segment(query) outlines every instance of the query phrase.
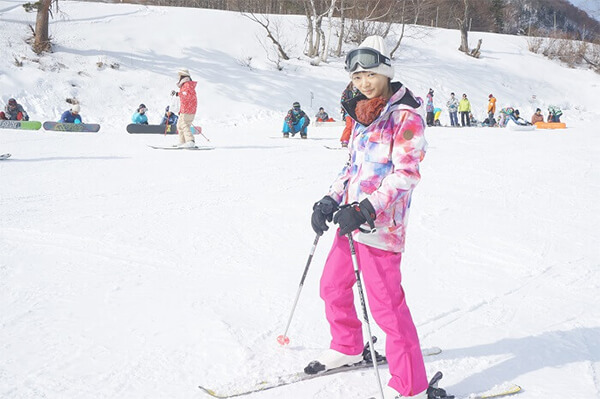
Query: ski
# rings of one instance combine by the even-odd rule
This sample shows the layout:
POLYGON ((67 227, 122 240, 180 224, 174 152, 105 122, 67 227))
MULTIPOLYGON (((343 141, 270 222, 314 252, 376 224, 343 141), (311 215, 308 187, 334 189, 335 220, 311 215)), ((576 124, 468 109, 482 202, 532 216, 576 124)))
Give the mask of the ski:
MULTIPOLYGON (((233 387, 227 390, 220 391, 203 386, 199 386, 200 389, 209 395, 216 398, 230 398, 242 396, 257 392, 263 391, 300 382, 322 377, 350 371, 372 368, 373 366, 371 361, 364 360, 353 365, 340 367, 335 369, 328 370, 317 374, 307 374, 304 372, 299 372, 260 381, 247 388, 241 388, 233 387)), ((428 348, 422 349, 423 356, 431 356, 440 354, 443 351, 437 347, 428 348)), ((382 356, 378 358, 378 365, 383 365, 387 364, 386 358, 382 356)))
POLYGON ((10 156, 11 158, 11 154, 9 153, 5 153, 7 154, 0 154, 0 160, 4 160, 9 158, 10 156))
POLYGON ((149 147, 154 149, 173 150, 213 150, 216 148, 212 146, 200 146, 188 147, 168 146, 155 146, 149 145, 149 147))
POLYGON ((42 127, 42 123, 38 121, 28 121, 6 120, 0 120, 0 128, 16 129, 21 130, 38 130, 42 127))
POLYGON ((334 150, 348 150, 348 147, 336 146, 331 146, 325 145, 323 146, 327 149, 334 150))
MULTIPOLYGON (((466 395, 457 396, 453 395, 444 396, 440 396, 441 399, 491 399, 507 397, 521 392, 522 388, 518 385, 512 383, 492 388, 492 389, 479 393, 473 393, 466 395)), ((376 396, 372 396, 367 399, 380 399, 376 396)))
POLYGON ((514 384, 510 384, 510 385, 494 388, 490 390, 483 393, 467 395, 464 399, 486 399, 499 398, 508 396, 516 394, 522 391, 522 388, 518 385, 514 384))

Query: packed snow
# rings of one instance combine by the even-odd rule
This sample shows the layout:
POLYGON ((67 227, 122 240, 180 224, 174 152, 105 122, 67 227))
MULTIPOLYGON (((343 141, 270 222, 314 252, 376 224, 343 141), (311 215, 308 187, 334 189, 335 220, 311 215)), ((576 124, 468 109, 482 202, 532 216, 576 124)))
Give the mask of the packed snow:
MULTIPOLYGON (((320 240, 288 334, 291 345, 282 348, 275 338, 283 333, 314 237, 309 221, 313 203, 322 197, 348 157, 345 151, 324 148, 337 145, 342 127, 309 127, 309 140, 280 138, 283 116, 297 100, 312 118, 321 105, 338 120, 340 95, 349 80, 340 57, 314 67, 302 54, 306 19, 301 16, 276 17, 292 57, 280 71, 266 58, 263 28, 236 12, 63 1, 50 26, 55 52, 38 57, 25 42, 36 15, 24 11, 21 0, 0 0, 0 103, 16 98, 36 121, 54 121, 69 107, 64 98, 79 98, 84 121, 102 124, 98 134, 0 129, 0 152, 13 155, 0 163, 0 398, 204 398, 197 385, 218 387, 237 386, 300 370, 330 343, 318 286, 320 273, 334 235, 333 228, 320 240), (158 123, 175 87, 177 68, 187 67, 198 84, 199 107, 196 122, 209 140, 197 135, 197 143, 215 145, 214 151, 160 151, 147 146, 174 144, 176 136, 127 134, 125 128, 139 103, 147 104, 151 123, 158 123)), ((411 27, 394 60, 397 78, 423 98, 431 86, 435 91, 434 103, 443 109, 441 123, 450 124, 445 105, 451 91, 469 96, 477 120, 485 117, 488 94, 494 93, 500 107, 516 107, 527 120, 537 107, 560 106, 567 130, 514 131, 498 128, 427 128, 429 150, 422 164, 422 180, 414 193, 402 268, 407 299, 424 347, 440 346, 444 353, 425 359, 429 377, 440 369, 445 375, 440 386, 460 396, 510 382, 523 386, 522 399, 600 398, 600 249, 598 98, 600 75, 584 69, 572 69, 528 51, 526 37, 470 32, 471 43, 484 39, 480 60, 458 53, 458 31, 411 27)), ((248 396, 254 398, 326 398, 363 399, 379 392, 372 369, 326 377, 248 396)), ((380 351, 383 347, 384 334, 372 323, 380 351)))

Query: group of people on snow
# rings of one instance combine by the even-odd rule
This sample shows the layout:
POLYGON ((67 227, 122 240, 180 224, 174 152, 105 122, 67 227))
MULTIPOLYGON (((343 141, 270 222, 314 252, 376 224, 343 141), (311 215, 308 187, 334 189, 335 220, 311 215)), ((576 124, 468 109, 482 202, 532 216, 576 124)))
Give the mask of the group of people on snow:
MULTIPOLYGON (((166 106, 160 125, 176 125, 179 139, 176 146, 183 148, 188 148, 195 147, 195 140, 192 131, 193 123, 197 109, 197 101, 196 88, 197 82, 193 81, 188 69, 182 68, 177 71, 178 79, 176 84, 179 90, 172 90, 171 96, 178 97, 180 105, 179 108, 179 115, 171 111, 171 106, 166 106)), ((133 114, 131 119, 133 124, 148 124, 148 116, 146 115, 148 108, 142 102, 133 114)))
MULTIPOLYGON (((195 141, 191 130, 197 107, 197 98, 195 88, 196 82, 192 81, 189 70, 182 68, 177 71, 178 79, 177 85, 178 91, 173 90, 170 95, 179 97, 180 108, 179 116, 170 110, 170 106, 166 107, 161 124, 176 124, 179 136, 178 146, 184 147, 195 147, 195 141)), ((4 110, 0 112, 0 120, 29 121, 29 116, 22 106, 14 98, 10 98, 4 110)), ((81 108, 78 102, 73 99, 66 99, 72 104, 70 108, 62 113, 60 119, 60 123, 70 123, 79 124, 83 122, 80 112, 81 108)), ((148 124, 147 107, 142 102, 132 116, 132 123, 137 124, 148 124)))
MULTIPOLYGON (((539 108, 536 111, 529 122, 520 117, 519 112, 510 107, 504 108, 500 111, 500 116, 498 122, 496 119, 496 104, 497 100, 493 94, 489 94, 487 108, 487 117, 481 122, 481 126, 497 126, 504 127, 507 120, 511 120, 520 125, 531 124, 545 121, 539 108)), ((479 123, 474 117, 472 111, 471 104, 466 93, 463 93, 460 101, 452 91, 446 103, 451 126, 453 127, 477 125, 479 123), (460 114, 460 124, 458 120, 458 114, 460 114)), ((427 126, 440 126, 437 116, 439 108, 435 108, 433 102, 434 90, 430 88, 427 97, 426 111, 427 113, 427 126)), ((560 122, 560 117, 563 113, 558 107, 550 106, 547 122, 560 122)))
MULTIPOLYGON (((131 120, 133 124, 149 124, 148 120, 148 116, 145 114, 148 110, 146 106, 142 102, 132 116, 131 120)), ((160 125, 174 125, 178 122, 178 117, 176 113, 170 111, 170 106, 167 106, 164 112, 161 120, 160 125)))
MULTIPOLYGON (((29 117, 28 113, 24 110, 23 106, 17 102, 15 98, 10 98, 6 106, 4 111, 0 111, 0 120, 29 121, 29 117)), ((61 115, 60 122, 65 123, 82 123, 82 120, 79 114, 80 108, 79 104, 73 104, 69 110, 67 110, 61 115)))

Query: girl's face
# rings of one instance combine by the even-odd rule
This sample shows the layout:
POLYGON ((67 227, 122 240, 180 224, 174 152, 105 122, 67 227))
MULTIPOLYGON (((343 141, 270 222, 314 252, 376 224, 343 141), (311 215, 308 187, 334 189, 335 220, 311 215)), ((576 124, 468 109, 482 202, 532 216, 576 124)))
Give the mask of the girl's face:
POLYGON ((382 96, 386 98, 389 97, 390 88, 389 87, 389 78, 383 75, 367 71, 361 71, 353 74, 352 77, 352 83, 357 89, 369 99, 382 96))

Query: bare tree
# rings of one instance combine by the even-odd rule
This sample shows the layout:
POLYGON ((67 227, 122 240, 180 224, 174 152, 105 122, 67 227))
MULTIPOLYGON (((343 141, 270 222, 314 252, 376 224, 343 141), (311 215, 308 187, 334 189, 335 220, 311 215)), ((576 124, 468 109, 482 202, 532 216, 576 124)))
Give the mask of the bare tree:
POLYGON ((333 28, 333 14, 335 10, 336 0, 331 0, 327 15, 328 23, 328 32, 327 36, 324 41, 324 50, 321 54, 321 61, 327 61, 329 50, 332 30, 333 28))
POLYGON ((279 56, 284 60, 288 60, 290 59, 282 44, 278 34, 278 30, 276 26, 273 30, 271 26, 271 21, 267 15, 259 15, 252 13, 242 13, 242 15, 259 24, 266 30, 267 36, 271 41, 277 50, 279 56))
POLYGON ((396 44, 390 53, 390 57, 393 58, 394 54, 397 50, 399 47, 404 36, 405 30, 405 20, 406 4, 406 0, 403 0, 401 12, 400 16, 401 32, 396 44))
POLYGON ((382 7, 382 0, 368 1, 361 7, 354 8, 355 17, 351 19, 351 23, 348 34, 350 42, 361 43, 367 37, 373 35, 379 35, 385 38, 390 30, 390 26, 391 22, 382 22, 390 17, 393 6, 393 2, 389 2, 387 7, 382 7))
POLYGON ((457 19, 461 35, 461 43, 459 49, 461 51, 468 54, 469 52, 468 38, 469 18, 469 0, 463 0, 464 4, 464 15, 462 19, 458 18, 457 19))
POLYGON ((58 0, 39 0, 35 5, 37 8, 36 22, 35 29, 32 28, 33 32, 33 39, 32 48, 35 53, 40 54, 43 52, 47 52, 51 51, 51 43, 49 33, 49 19, 52 14, 52 10, 51 10, 53 3, 55 6, 55 10, 58 10, 58 0))
POLYGON ((312 58, 321 56, 325 47, 325 36, 322 27, 323 18, 330 12, 331 7, 321 7, 323 2, 318 0, 304 0, 305 14, 307 18, 307 48, 306 55, 312 58))

